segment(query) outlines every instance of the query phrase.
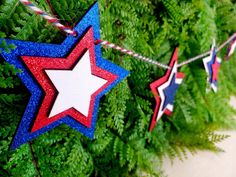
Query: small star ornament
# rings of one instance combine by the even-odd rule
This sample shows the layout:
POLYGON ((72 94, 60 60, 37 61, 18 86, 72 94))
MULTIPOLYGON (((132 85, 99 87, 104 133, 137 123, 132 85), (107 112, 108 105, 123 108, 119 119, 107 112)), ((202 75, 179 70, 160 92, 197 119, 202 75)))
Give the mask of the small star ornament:
POLYGON ((62 44, 51 44, 35 43, 26 41, 10 40, 6 39, 7 44, 13 44, 18 47, 10 53, 3 51, 1 54, 6 61, 22 71, 18 75, 31 94, 28 104, 11 145, 12 150, 61 124, 66 124, 90 138, 93 138, 98 111, 100 98, 125 78, 129 74, 126 70, 102 58, 100 45, 94 45, 95 40, 100 39, 99 28, 98 4, 95 3, 76 26, 74 29, 78 34, 76 37, 68 35, 62 44))
POLYGON ((207 81, 209 84, 210 88, 206 90, 209 92, 211 88, 214 92, 217 92, 218 73, 220 68, 221 63, 221 59, 217 57, 216 52, 216 48, 214 42, 211 49, 211 51, 210 56, 204 58, 203 60, 204 66, 208 76, 207 77, 207 81))
POLYGON ((236 46, 236 36, 235 39, 234 37, 232 41, 231 41, 227 50, 227 53, 225 57, 225 60, 229 60, 230 56, 234 53, 236 46))
POLYGON ((155 97, 156 101, 156 105, 152 119, 149 127, 149 131, 152 131, 155 126, 157 122, 162 116, 165 112, 165 114, 170 116, 171 115, 173 110, 174 98, 176 94, 176 92, 179 86, 182 82, 184 77, 184 73, 178 72, 177 69, 178 49, 176 48, 173 54, 169 65, 170 69, 168 69, 165 75, 159 79, 154 82, 150 84, 151 89, 155 97))

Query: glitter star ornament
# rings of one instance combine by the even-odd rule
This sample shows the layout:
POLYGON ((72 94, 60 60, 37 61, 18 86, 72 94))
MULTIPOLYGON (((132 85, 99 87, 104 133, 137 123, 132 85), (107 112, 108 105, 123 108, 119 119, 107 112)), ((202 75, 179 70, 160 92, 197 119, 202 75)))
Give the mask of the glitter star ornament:
POLYGON ((214 92, 217 92, 217 86, 218 78, 218 74, 221 63, 221 59, 217 57, 216 52, 215 42, 214 41, 211 50, 210 56, 204 58, 203 60, 204 66, 208 76, 207 77, 207 82, 209 83, 210 89, 207 88, 207 91, 208 93, 211 88, 214 92))
POLYGON ((227 53, 225 57, 225 61, 226 59, 227 61, 234 52, 236 47, 236 36, 235 39, 234 37, 232 41, 231 41, 227 50, 227 53))
POLYGON ((156 102, 156 106, 154 112, 149 128, 149 131, 152 131, 155 126, 157 122, 162 116, 165 112, 165 114, 170 116, 172 114, 173 108, 174 98, 177 90, 179 86, 182 82, 184 77, 184 73, 178 72, 177 69, 178 49, 176 48, 173 54, 169 65, 170 69, 168 69, 165 75, 159 79, 154 82, 150 84, 151 89, 155 97, 156 102))
POLYGON ((75 37, 69 36, 60 44, 51 44, 35 43, 26 41, 10 40, 6 39, 7 44, 14 44, 17 48, 10 53, 3 51, 1 54, 6 61, 22 71, 18 75, 31 94, 28 104, 11 145, 12 150, 61 124, 66 124, 90 138, 93 138, 99 105, 100 98, 125 78, 129 74, 126 70, 102 58, 100 45, 94 45, 95 40, 100 39, 99 29, 99 22, 98 5, 96 2, 80 21, 74 29, 79 34, 75 37))
POLYGON ((101 68, 96 65, 96 57, 95 57, 93 33, 92 28, 90 28, 83 37, 66 58, 54 58, 26 56, 21 57, 23 61, 45 92, 45 95, 32 128, 32 131, 36 131, 58 120, 67 115, 69 115, 73 118, 87 127, 90 127, 94 108, 94 101, 98 94, 116 80, 118 76, 101 68))

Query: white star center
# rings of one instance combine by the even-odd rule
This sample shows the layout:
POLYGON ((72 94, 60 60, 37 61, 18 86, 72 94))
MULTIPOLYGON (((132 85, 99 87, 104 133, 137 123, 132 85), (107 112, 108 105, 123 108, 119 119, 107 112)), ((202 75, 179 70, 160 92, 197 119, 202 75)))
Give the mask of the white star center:
POLYGON ((94 93, 105 84, 108 82, 106 80, 94 75, 92 75, 91 70, 89 51, 87 51, 80 60, 72 70, 44 70, 56 88, 58 92, 58 94, 51 110, 49 117, 54 116, 64 111, 73 107, 75 109, 87 117, 89 112, 89 108, 91 99, 91 95, 94 93))

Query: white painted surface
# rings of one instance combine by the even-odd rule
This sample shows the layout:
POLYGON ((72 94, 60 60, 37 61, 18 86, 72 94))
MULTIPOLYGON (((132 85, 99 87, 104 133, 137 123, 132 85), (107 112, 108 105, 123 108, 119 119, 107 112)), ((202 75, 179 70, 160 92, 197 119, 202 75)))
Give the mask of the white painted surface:
POLYGON ((164 162, 164 170, 168 176, 169 177, 236 177, 236 132, 224 132, 224 134, 228 134, 232 136, 219 144, 219 147, 223 148, 226 151, 218 154, 206 151, 201 151, 194 155, 188 154, 188 159, 183 161, 183 162, 178 159, 174 160, 173 166, 170 161, 166 159, 164 162))
POLYGON ((56 88, 59 93, 58 94, 51 111, 49 118, 68 109, 73 107, 74 108, 85 116, 88 116, 89 109, 91 97, 91 95, 104 85, 107 81, 99 77, 92 75, 91 70, 89 52, 88 50, 82 57, 75 67, 71 70, 45 70, 45 71, 56 88))
MULTIPOLYGON (((194 156, 189 153, 188 155, 188 159, 184 160, 183 162, 178 159, 174 160, 173 164, 167 159, 164 160, 164 162, 163 166, 164 170, 168 176, 169 177, 236 177, 236 131, 233 131, 229 132, 220 132, 222 133, 230 135, 231 137, 218 144, 220 148, 224 149, 225 152, 219 153, 214 153, 206 151, 200 151, 196 154, 194 156)), ((232 97, 230 101, 230 102, 236 109, 236 98, 232 97)))
POLYGON ((235 110, 236 108, 236 97, 232 96, 230 100, 230 104, 232 105, 235 110))

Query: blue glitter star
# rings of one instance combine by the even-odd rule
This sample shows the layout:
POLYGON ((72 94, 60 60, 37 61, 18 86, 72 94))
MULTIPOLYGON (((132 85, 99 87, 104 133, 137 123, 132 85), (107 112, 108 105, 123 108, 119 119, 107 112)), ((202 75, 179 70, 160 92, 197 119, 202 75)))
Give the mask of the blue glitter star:
POLYGON ((91 126, 87 127, 83 125, 77 121, 68 116, 66 116, 34 132, 30 131, 35 118, 35 114, 36 114, 41 103, 44 93, 42 89, 36 81, 23 63, 20 57, 23 56, 48 57, 57 58, 62 58, 68 55, 72 48, 78 43, 80 39, 86 32, 92 26, 94 33, 94 40, 100 39, 100 36, 99 29, 100 31, 99 20, 98 3, 96 2, 74 28, 78 34, 76 37, 72 36, 67 36, 65 40, 60 44, 55 44, 37 43, 31 42, 6 39, 7 44, 13 44, 18 47, 10 53, 3 51, 1 54, 6 61, 22 71, 18 76, 22 81, 30 92, 31 96, 23 116, 11 145, 11 149, 15 149, 21 145, 54 128, 59 125, 64 123, 66 124, 90 138, 93 138, 95 127, 96 120, 98 111, 100 98, 120 82, 128 75, 128 71, 102 58, 100 45, 95 45, 96 64, 97 66, 114 74, 117 75, 117 79, 105 89, 99 93, 95 99, 94 104, 94 109, 93 113, 91 126))

